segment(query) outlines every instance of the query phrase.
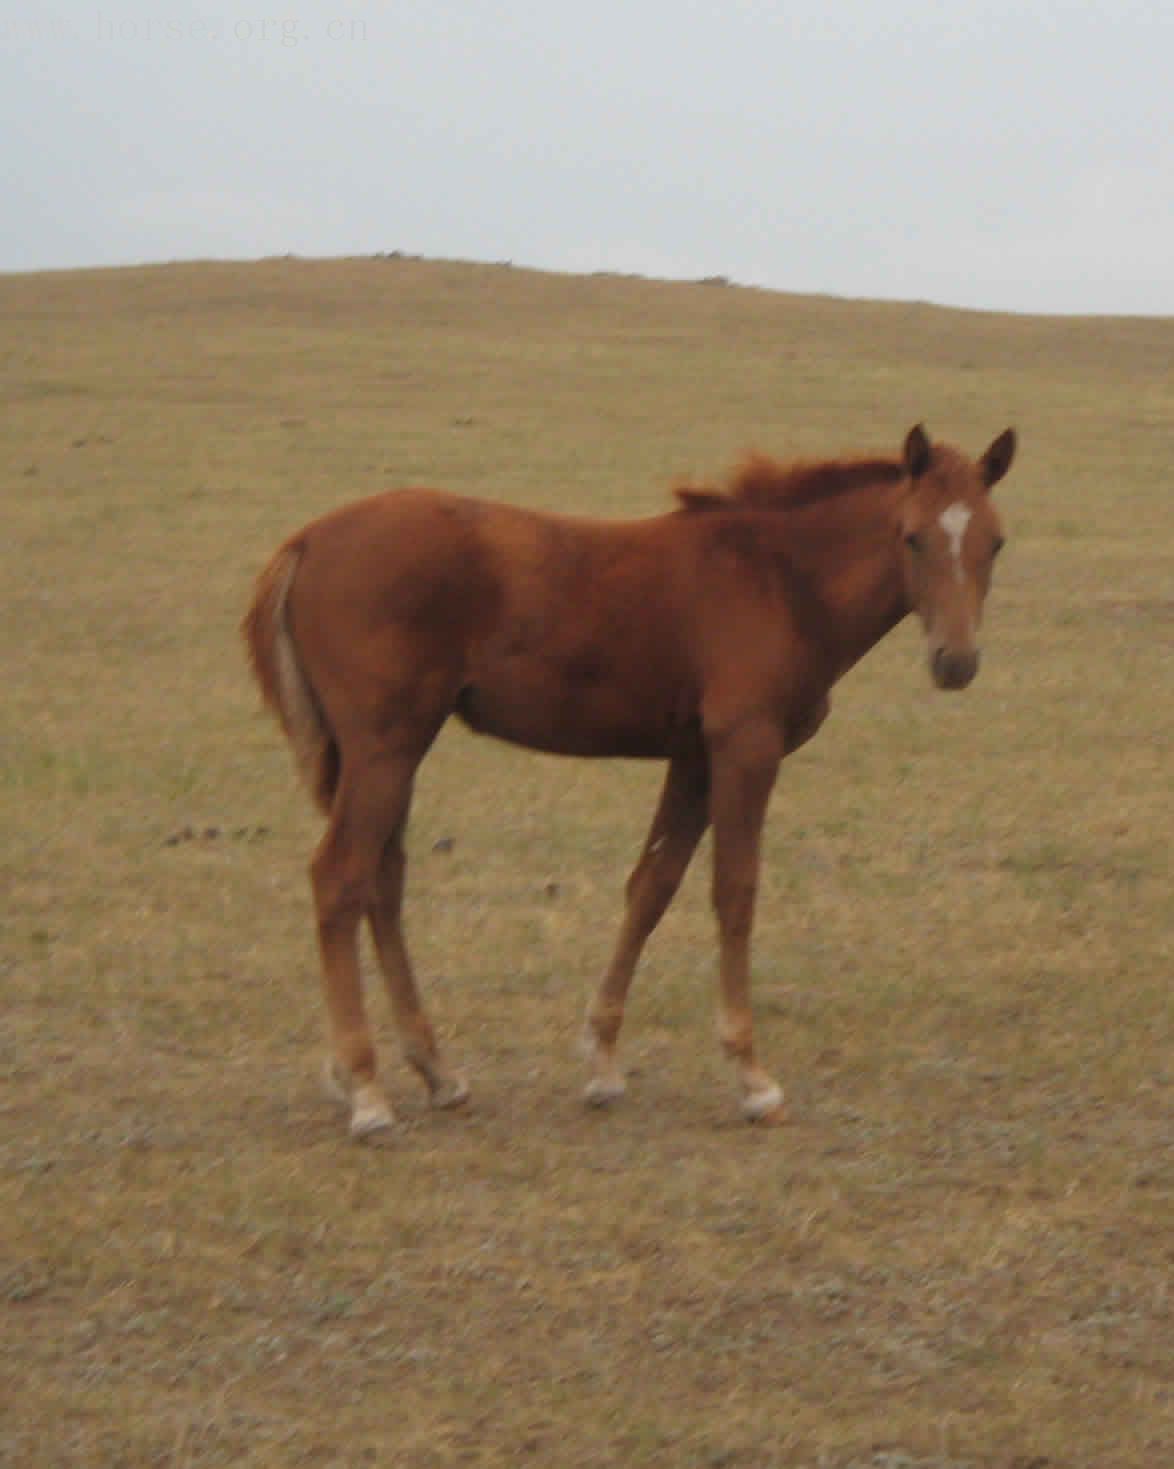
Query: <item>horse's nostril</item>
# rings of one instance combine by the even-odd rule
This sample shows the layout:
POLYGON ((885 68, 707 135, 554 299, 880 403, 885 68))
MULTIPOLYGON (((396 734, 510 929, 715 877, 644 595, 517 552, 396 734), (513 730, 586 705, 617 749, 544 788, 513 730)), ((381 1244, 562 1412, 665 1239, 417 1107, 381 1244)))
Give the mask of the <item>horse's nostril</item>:
POLYGON ((978 652, 954 652, 938 646, 931 655, 931 674, 936 685, 943 690, 959 690, 968 686, 977 673, 979 658, 978 652))

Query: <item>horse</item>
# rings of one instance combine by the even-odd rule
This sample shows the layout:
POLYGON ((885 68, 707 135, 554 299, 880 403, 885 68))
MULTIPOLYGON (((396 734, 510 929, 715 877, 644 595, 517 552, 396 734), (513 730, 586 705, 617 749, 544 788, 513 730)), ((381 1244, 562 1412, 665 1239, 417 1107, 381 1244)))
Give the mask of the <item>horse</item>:
POLYGON ((1009 470, 1017 445, 1014 429, 1003 431, 976 461, 915 426, 897 455, 783 463, 759 454, 746 459, 722 485, 680 486, 675 507, 649 519, 620 521, 577 518, 425 489, 393 490, 337 508, 288 537, 261 571, 242 628, 253 673, 328 824, 310 866, 330 1041, 326 1084, 349 1107, 351 1135, 361 1138, 393 1125, 363 999, 358 950, 360 921, 369 923, 405 1058, 420 1074, 436 1107, 460 1106, 468 1097, 467 1083, 443 1060, 419 993, 400 924, 405 871, 404 836, 416 769, 448 718, 523 747, 565 755, 667 760, 665 782, 641 853, 627 881, 624 913, 611 959, 588 1009, 585 1037, 591 1068, 584 1100, 604 1107, 626 1090, 616 1051, 627 995, 644 945, 669 905, 704 832, 713 825, 712 899, 719 939, 719 1039, 737 1069, 744 1116, 767 1123, 783 1117, 783 1090, 756 1057, 750 998, 750 944, 764 816, 780 763, 814 736, 828 715, 831 686, 909 613, 923 623, 931 681, 942 690, 963 690, 979 669, 977 636, 1002 533, 991 490, 1009 470))

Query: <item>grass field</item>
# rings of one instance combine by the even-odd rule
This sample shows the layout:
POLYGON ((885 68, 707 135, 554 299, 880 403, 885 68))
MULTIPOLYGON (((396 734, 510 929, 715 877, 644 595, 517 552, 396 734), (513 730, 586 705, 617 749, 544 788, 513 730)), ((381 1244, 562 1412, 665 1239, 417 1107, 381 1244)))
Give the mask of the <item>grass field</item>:
POLYGON ((874 1469, 1158 1469, 1174 1462, 1174 1057, 1171 1016, 1174 669, 1174 321, 1033 319, 384 257, 0 277, 3 424, 1 886, 0 1462, 24 1469, 508 1465, 874 1469), (983 675, 965 697, 933 693, 916 629, 904 626, 844 683, 826 731, 784 768, 772 809, 756 948, 759 1043, 788 1089, 790 1124, 766 1132, 745 1126, 712 1032, 715 956, 705 849, 649 951, 624 1031, 632 1085, 621 1110, 585 1113, 574 1043, 661 776, 653 765, 558 762, 447 731, 423 769, 410 840, 408 928, 441 1037, 475 1088, 470 1112, 433 1115, 397 1056, 378 995, 386 1077, 404 1124, 386 1147, 355 1147, 316 1085, 321 1023, 306 864, 318 826, 246 675, 236 627, 255 571, 285 531, 345 498, 407 481, 608 516, 654 512, 678 474, 718 474, 750 444, 781 454, 896 448, 915 420, 975 452, 1012 421, 1022 454, 1000 494, 1009 536, 989 612, 983 675))

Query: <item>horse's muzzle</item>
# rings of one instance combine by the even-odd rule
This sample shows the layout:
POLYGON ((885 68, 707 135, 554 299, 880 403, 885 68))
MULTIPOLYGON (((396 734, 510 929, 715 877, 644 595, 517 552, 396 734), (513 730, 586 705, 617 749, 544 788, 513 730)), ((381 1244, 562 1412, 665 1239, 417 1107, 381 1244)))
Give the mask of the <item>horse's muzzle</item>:
POLYGON ((933 649, 930 659, 930 670, 934 683, 939 689, 952 691, 964 689, 973 681, 979 667, 979 655, 977 650, 966 652, 954 652, 942 647, 933 649))

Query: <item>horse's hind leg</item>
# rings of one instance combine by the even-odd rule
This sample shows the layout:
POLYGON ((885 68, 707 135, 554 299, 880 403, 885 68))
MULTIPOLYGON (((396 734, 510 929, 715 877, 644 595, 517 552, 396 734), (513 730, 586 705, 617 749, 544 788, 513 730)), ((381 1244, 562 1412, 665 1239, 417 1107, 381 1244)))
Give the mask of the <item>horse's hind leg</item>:
POLYGON ((671 762, 659 802, 642 854, 627 883, 625 915, 612 959, 588 1010, 586 1042, 594 1073, 586 1088, 584 1098, 590 1105, 603 1106, 619 1097, 626 1087, 616 1059, 616 1045, 624 1014, 626 999, 643 947, 672 900, 708 823, 708 769, 703 756, 671 762))
POLYGON ((376 1051, 364 1004, 358 950, 358 926, 373 897, 380 845, 371 835, 376 826, 358 772, 348 760, 335 798, 328 827, 311 864, 311 878, 317 914, 323 988, 332 1047, 326 1078, 331 1090, 351 1107, 351 1134, 359 1138, 393 1125, 393 1112, 376 1078, 376 1051))
POLYGON ((464 1080, 443 1065, 432 1026, 423 1008, 404 939, 401 920, 405 870, 403 836, 411 796, 413 767, 400 775, 393 799, 399 801, 398 813, 382 849, 377 870, 375 896, 367 914, 406 1060, 419 1072, 428 1087, 433 1106, 455 1107, 467 1100, 468 1090, 464 1080))
POLYGON ((311 867, 317 909, 325 995, 333 1049, 329 1079, 352 1107, 351 1132, 360 1137, 393 1124, 392 1110, 376 1078, 375 1048, 363 1001, 358 952, 358 926, 363 915, 369 919, 406 1056, 423 1075, 437 1105, 453 1105, 465 1099, 465 1085, 443 1068, 432 1029, 419 1000, 400 925, 404 870, 402 842, 419 754, 404 756, 349 750, 343 756, 342 778, 326 834, 311 867))

